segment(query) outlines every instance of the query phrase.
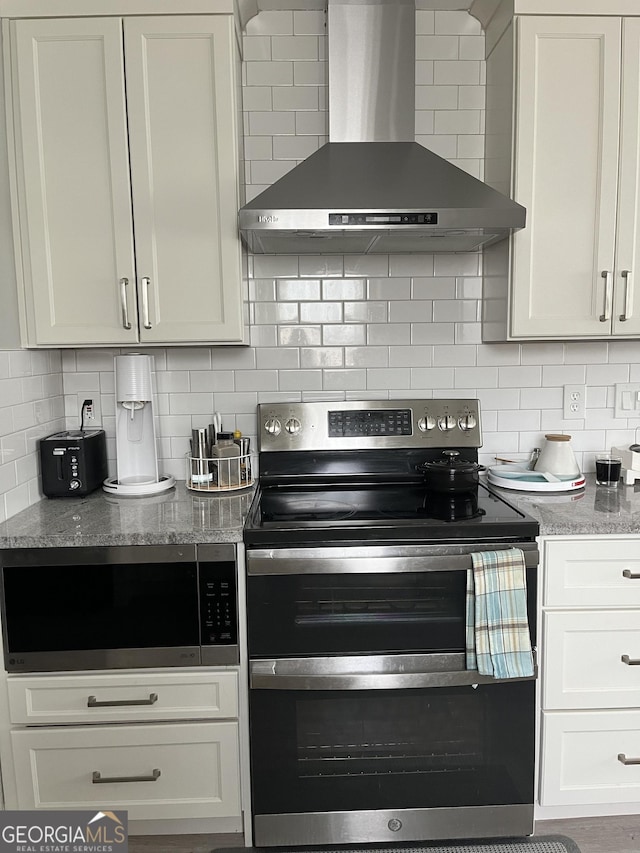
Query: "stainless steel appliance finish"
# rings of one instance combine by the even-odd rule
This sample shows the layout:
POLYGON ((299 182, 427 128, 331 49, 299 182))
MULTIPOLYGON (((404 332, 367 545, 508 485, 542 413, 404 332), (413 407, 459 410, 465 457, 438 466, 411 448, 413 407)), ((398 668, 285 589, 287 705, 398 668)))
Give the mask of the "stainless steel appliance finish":
POLYGON ((293 403, 266 403, 259 406, 259 429, 260 451, 267 453, 275 451, 366 450, 401 448, 424 449, 459 447, 476 448, 482 445, 479 401, 475 399, 442 399, 397 400, 293 403))
POLYGON ((11 549, 0 551, 2 626, 5 670, 12 673, 179 666, 238 664, 236 566, 234 544, 192 546, 138 546, 11 549))
POLYGON ((328 0, 329 93, 329 142, 241 209, 238 227, 252 252, 307 254, 451 252, 472 251, 500 240, 525 225, 526 209, 415 142, 415 3, 411 0, 328 0))
POLYGON ((538 554, 537 523, 479 484, 467 495, 440 495, 427 492, 419 464, 442 455, 442 448, 456 448, 464 459, 476 463, 481 434, 479 403, 473 399, 412 400, 262 404, 259 408, 260 484, 245 526, 250 702, 252 817, 256 846, 340 845, 526 835, 533 831, 535 677, 499 680, 465 669, 465 583, 475 551, 517 548, 525 554, 529 626, 534 648, 538 554))

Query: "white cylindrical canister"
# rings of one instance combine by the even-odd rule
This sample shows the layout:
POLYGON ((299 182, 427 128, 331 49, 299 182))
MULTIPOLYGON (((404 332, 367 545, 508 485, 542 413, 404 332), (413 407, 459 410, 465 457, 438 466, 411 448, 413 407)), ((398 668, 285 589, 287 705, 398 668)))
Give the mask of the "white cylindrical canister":
POLYGON ((137 353, 125 355, 115 356, 115 393, 117 402, 130 401, 152 401, 152 356, 137 353))

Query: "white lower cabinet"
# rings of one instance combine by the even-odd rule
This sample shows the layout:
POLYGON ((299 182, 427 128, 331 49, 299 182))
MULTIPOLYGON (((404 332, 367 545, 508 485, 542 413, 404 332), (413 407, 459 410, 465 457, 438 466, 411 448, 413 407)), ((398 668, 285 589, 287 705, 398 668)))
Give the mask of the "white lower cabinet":
POLYGON ((81 809, 95 807, 127 810, 129 820, 228 817, 240 814, 238 738, 238 723, 229 721, 110 726, 38 728, 11 732, 20 809, 81 809))
POLYGON ((543 712, 542 733, 544 744, 544 773, 540 805, 589 805, 619 803, 632 803, 635 811, 640 797, 640 711, 612 711, 543 712))
POLYGON ((544 539, 543 559, 541 641, 542 663, 539 777, 540 781, 540 806, 569 809, 557 817, 576 814, 636 811, 640 795, 640 536, 584 537, 544 539))
POLYGON ((238 671, 232 668, 221 670, 138 671, 7 677, 16 803, 6 804, 11 809, 78 809, 95 807, 128 810, 129 821, 163 821, 191 819, 224 820, 221 831, 240 831, 242 818, 238 708, 238 671))

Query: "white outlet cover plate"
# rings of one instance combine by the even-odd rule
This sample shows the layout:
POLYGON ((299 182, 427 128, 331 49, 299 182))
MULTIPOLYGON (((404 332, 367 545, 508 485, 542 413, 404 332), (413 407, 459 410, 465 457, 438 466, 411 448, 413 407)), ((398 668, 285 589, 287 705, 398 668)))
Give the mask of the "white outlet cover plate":
POLYGON ((640 383, 622 383, 615 385, 615 417, 618 418, 640 417, 640 383))
POLYGON ((101 411, 100 398, 87 393, 79 393, 77 396, 77 427, 79 430, 81 419, 81 410, 84 400, 88 399, 92 399, 93 403, 93 411, 94 417, 88 420, 85 413, 84 424, 84 429, 96 429, 102 427, 102 415, 101 411))

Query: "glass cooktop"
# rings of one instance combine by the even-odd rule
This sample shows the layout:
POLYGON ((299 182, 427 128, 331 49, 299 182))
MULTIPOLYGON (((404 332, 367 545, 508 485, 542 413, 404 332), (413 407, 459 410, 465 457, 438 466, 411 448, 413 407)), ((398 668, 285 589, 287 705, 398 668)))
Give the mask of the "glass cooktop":
POLYGON ((428 492, 422 484, 377 484, 357 487, 343 485, 310 487, 282 486, 265 486, 256 494, 245 528, 245 542, 253 544, 357 540, 439 541, 483 538, 501 539, 533 539, 538 531, 538 523, 481 485, 475 491, 452 495, 428 492))

